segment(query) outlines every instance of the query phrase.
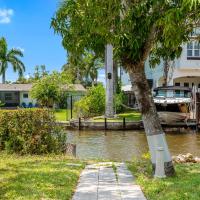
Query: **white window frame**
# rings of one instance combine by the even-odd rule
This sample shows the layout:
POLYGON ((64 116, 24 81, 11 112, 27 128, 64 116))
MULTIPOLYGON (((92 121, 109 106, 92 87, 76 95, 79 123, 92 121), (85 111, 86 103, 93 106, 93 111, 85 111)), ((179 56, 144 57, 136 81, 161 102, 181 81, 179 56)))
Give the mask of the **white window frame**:
POLYGON ((188 43, 187 46, 187 57, 190 58, 200 58, 200 43, 197 41, 192 41, 188 43))

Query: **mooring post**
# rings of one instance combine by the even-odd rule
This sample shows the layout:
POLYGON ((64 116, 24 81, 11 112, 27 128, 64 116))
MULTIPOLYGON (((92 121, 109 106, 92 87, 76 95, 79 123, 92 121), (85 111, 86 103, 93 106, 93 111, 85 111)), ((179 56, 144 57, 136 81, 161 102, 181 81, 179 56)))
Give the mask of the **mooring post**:
POLYGON ((81 129, 81 118, 79 116, 79 122, 78 125, 80 131, 81 129))
POLYGON ((164 167, 164 148, 162 147, 158 147, 156 150, 156 162, 155 173, 154 177, 157 178, 164 178, 166 177, 164 167))
POLYGON ((104 121, 104 129, 107 130, 107 118, 105 116, 104 121))
POLYGON ((123 119, 123 130, 127 129, 126 128, 126 125, 125 116, 123 119))
POLYGON ((66 146, 66 154, 71 155, 75 157, 76 157, 76 144, 67 143, 66 146))
POLYGON ((66 121, 68 121, 68 95, 66 98, 66 121))
POLYGON ((70 105, 71 111, 71 120, 73 117, 73 99, 71 94, 71 99, 70 103, 71 101, 71 107, 70 105))

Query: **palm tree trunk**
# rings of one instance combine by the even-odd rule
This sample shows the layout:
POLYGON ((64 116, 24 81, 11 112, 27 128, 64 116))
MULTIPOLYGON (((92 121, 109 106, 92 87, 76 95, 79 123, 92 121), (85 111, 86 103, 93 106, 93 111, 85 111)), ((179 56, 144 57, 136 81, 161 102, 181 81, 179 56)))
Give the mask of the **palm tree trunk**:
POLYGON ((2 82, 4 85, 6 80, 5 76, 5 72, 3 72, 2 77, 2 82))
POLYGON ((129 73, 132 83, 133 88, 142 116, 144 127, 146 133, 148 144, 150 151, 153 168, 155 171, 156 156, 156 152, 159 146, 164 148, 164 160, 165 172, 166 176, 171 176, 175 173, 167 143, 165 137, 165 133, 164 133, 162 128, 160 122, 153 99, 148 82, 145 75, 144 69, 144 65, 142 62, 140 65, 134 66, 129 67, 129 73))
POLYGON ((111 44, 107 44, 106 46, 105 59, 105 65, 106 71, 105 69, 106 75, 106 102, 105 115, 110 118, 114 117, 114 107, 113 103, 114 99, 113 92, 114 92, 113 77, 113 48, 111 44))

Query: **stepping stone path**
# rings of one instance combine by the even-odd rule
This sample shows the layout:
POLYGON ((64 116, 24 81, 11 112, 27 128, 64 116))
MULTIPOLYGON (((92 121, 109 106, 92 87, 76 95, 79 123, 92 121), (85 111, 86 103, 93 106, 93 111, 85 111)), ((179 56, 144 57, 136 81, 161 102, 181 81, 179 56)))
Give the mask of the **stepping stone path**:
POLYGON ((131 173, 126 167, 125 163, 115 163, 115 171, 113 168, 113 163, 109 162, 105 163, 99 163, 87 166, 83 171, 80 177, 78 186, 72 200, 146 200, 146 199, 140 187, 141 186, 136 185, 134 178, 131 173))

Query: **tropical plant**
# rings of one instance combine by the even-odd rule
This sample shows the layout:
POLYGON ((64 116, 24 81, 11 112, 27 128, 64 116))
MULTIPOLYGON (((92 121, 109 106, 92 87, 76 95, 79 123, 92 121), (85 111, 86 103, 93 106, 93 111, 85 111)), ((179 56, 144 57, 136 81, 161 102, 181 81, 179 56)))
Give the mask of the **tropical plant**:
POLYGON ((71 82, 70 78, 65 74, 54 72, 52 74, 44 76, 44 77, 40 79, 35 83, 33 85, 31 92, 31 96, 32 98, 37 100, 40 105, 44 107, 52 107, 54 104, 59 102, 59 99, 63 92, 63 85, 69 85, 71 82))
POLYGON ((5 83, 6 79, 5 77, 7 68, 8 68, 8 65, 11 64, 13 68, 14 72, 18 72, 20 78, 22 76, 24 71, 25 71, 25 67, 23 63, 18 57, 23 57, 23 52, 19 49, 12 48, 11 50, 8 50, 8 46, 5 38, 3 36, 0 40, 0 75, 2 75, 2 83, 5 83))
POLYGON ((100 84, 96 86, 93 86, 88 90, 87 95, 79 100, 80 101, 75 102, 74 109, 75 107, 75 111, 79 117, 86 117, 84 118, 96 116, 104 114, 105 110, 105 90, 103 86, 103 85, 100 84))
POLYGON ((167 176, 174 175, 174 170, 169 150, 166 142, 165 135, 160 123, 145 73, 144 66, 146 61, 150 60, 153 66, 160 62, 161 58, 166 57, 172 60, 180 55, 182 50, 181 46, 183 42, 187 42, 190 38, 190 34, 194 28, 199 26, 200 8, 199 1, 179 0, 142 0, 138 1, 118 0, 104 0, 100 1, 86 0, 63 0, 61 5, 52 21, 52 25, 56 32, 61 34, 63 41, 63 46, 71 53, 79 55, 86 49, 93 51, 99 51, 103 53, 106 44, 111 44, 114 48, 114 55, 121 61, 122 65, 129 73, 133 88, 142 116, 144 126, 151 154, 151 161, 155 170, 156 154, 158 147, 164 147, 164 152, 165 172, 167 176))
POLYGON ((63 66, 62 69, 67 73, 71 73, 74 78, 74 83, 81 83, 86 86, 93 85, 97 84, 98 72, 98 70, 102 68, 103 66, 103 64, 102 59, 98 58, 95 54, 95 53, 87 51, 83 51, 85 52, 83 54, 79 56, 75 56, 71 54, 69 54, 68 61, 68 63, 63 66))
POLYGON ((56 125, 54 115, 49 110, 45 109, 21 109, 12 111, 2 110, 0 113, 0 150, 6 150, 7 152, 25 154, 34 154, 55 153, 60 153, 64 150, 64 146, 66 141, 66 135, 60 127, 56 125))

